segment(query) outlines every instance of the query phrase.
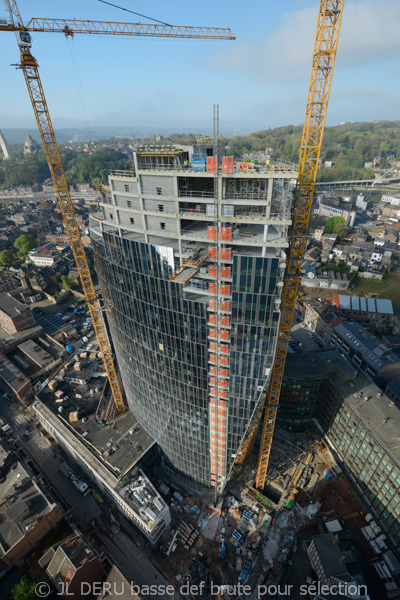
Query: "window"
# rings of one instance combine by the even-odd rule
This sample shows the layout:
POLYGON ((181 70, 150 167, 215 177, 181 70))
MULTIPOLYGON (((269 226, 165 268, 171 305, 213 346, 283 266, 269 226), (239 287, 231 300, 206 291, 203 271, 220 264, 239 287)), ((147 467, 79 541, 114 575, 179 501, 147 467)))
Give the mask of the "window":
POLYGON ((157 195, 162 195, 162 188, 158 187, 156 189, 157 195))
POLYGON ((124 186, 125 192, 129 192, 130 188, 129 184, 124 184, 124 186))
POLYGON ((166 225, 165 222, 160 222, 160 229, 165 230, 166 225))
POLYGON ((134 224, 134 219, 132 216, 130 219, 130 223, 133 224, 134 224))
POLYGON ((131 207, 132 202, 130 201, 132 200, 127 200, 127 207, 131 207))
POLYGON ((112 221, 113 217, 113 214, 111 213, 109 213, 109 217, 112 221))
POLYGON ((158 211, 163 212, 164 210, 164 205, 162 204, 158 204, 158 211))

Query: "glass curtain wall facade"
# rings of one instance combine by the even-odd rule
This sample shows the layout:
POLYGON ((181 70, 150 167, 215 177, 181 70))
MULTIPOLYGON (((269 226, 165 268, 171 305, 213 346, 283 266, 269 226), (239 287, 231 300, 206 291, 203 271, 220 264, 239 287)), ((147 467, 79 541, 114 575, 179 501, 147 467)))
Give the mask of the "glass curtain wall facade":
POLYGON ((229 169, 221 168, 216 178, 206 162, 190 164, 192 154, 188 152, 189 168, 179 170, 180 150, 145 150, 135 153, 135 169, 130 173, 116 173, 110 176, 110 191, 101 201, 102 214, 91 218, 91 235, 102 294, 113 308, 107 315, 129 406, 142 426, 160 445, 164 471, 192 489, 203 489, 218 485, 224 488, 274 360, 285 255, 295 172, 284 168, 276 173, 272 168, 244 175, 232 162, 229 169), (218 207, 213 188, 216 180, 218 187, 218 207))

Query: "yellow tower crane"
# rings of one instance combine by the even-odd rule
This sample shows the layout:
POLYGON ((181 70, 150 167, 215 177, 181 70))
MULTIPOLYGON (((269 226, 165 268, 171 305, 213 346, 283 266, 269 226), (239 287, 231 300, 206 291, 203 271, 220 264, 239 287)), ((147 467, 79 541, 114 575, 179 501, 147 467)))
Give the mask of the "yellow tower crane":
MULTIPOLYGON (((299 172, 292 209, 292 223, 289 234, 289 246, 284 277, 284 283, 281 298, 281 317, 274 365, 266 397, 264 420, 255 483, 255 487, 262 491, 265 484, 285 364, 292 321, 299 284, 301 266, 306 245, 308 227, 326 117, 344 3, 344 0, 320 0, 317 28, 302 140, 299 163, 299 172)), ((248 438, 248 449, 255 441, 254 429, 252 439, 248 438)), ((246 449, 242 449, 242 455, 246 455, 246 449)))
POLYGON ((232 40, 236 38, 228 28, 193 27, 127 23, 34 18, 24 26, 16 0, 3 0, 10 16, 10 21, 0 20, 0 31, 11 31, 15 32, 20 51, 20 67, 24 74, 35 116, 65 225, 90 313, 109 381, 117 413, 118 415, 125 413, 125 406, 102 316, 102 309, 94 287, 68 187, 41 81, 37 61, 30 52, 31 42, 29 31, 52 32, 61 32, 70 37, 76 33, 139 36, 214 39, 232 40))

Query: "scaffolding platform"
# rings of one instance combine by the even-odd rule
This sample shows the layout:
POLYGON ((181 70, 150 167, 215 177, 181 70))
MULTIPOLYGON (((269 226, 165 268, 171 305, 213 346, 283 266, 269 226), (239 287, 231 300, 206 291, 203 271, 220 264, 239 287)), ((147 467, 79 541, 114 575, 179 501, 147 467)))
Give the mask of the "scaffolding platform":
POLYGON ((194 267, 198 267, 207 259, 208 253, 207 248, 202 247, 198 247, 190 251, 183 255, 182 260, 182 266, 187 267, 191 266, 194 267))
POLYGON ((170 276, 170 280, 179 283, 185 283, 190 279, 196 274, 198 270, 197 268, 189 267, 190 268, 185 268, 178 270, 175 274, 170 276))

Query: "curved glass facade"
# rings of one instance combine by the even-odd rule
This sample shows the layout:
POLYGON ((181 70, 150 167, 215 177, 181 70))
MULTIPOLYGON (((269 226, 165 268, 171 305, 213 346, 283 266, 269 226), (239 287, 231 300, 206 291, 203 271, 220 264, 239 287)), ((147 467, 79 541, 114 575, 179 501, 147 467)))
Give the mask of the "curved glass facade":
MULTIPOLYGON (((139 242, 110 233, 103 232, 102 239, 92 239, 103 297, 114 306, 109 318, 112 335, 130 408, 146 431, 156 439, 164 454, 165 467, 185 483, 194 487, 210 485, 210 460, 208 386, 207 305, 202 301, 186 300, 182 285, 169 280, 172 270, 172 249, 139 242)), ((227 472, 231 468, 256 404, 265 375, 266 368, 272 366, 279 313, 273 310, 274 291, 276 286, 278 259, 243 256, 235 257, 233 267, 232 316, 227 444, 227 472)))
POLYGON ((110 322, 113 339, 130 408, 146 431, 158 442, 165 455, 166 461, 175 467, 177 476, 183 474, 192 483, 207 485, 209 481, 209 469, 207 367, 206 304, 183 299, 181 285, 170 281, 171 266, 168 255, 168 248, 155 246, 104 233, 103 243, 93 242, 101 285, 104 294, 113 306, 110 322))

